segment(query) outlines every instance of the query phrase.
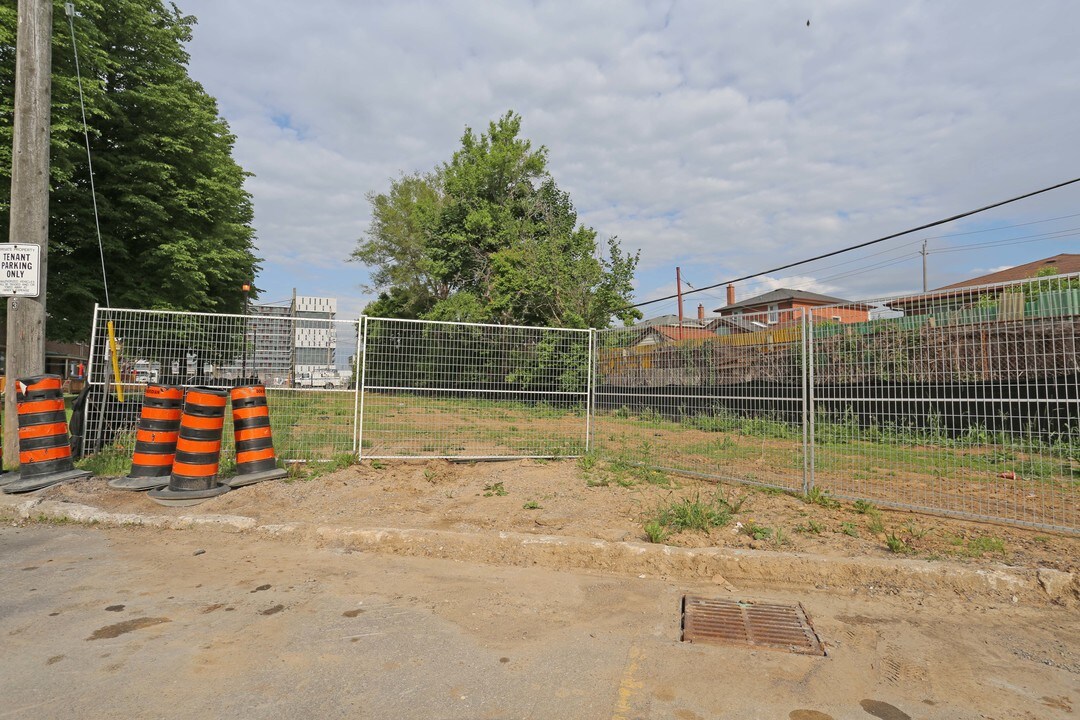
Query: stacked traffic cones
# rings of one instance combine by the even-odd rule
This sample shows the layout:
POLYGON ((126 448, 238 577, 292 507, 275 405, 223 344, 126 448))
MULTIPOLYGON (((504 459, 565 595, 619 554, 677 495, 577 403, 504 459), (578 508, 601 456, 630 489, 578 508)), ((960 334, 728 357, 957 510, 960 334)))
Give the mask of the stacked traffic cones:
POLYGON ((19 454, 19 473, 3 476, 2 491, 9 494, 38 490, 60 483, 90 477, 92 473, 76 469, 73 465, 61 379, 59 375, 42 375, 17 380, 19 454))

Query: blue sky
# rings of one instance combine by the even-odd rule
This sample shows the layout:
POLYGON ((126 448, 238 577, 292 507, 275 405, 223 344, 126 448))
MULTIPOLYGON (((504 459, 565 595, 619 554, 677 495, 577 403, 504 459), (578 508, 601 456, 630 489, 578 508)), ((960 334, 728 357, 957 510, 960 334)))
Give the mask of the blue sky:
MULTIPOLYGON (((371 298, 366 268, 346 260, 370 222, 366 193, 386 190, 392 178, 449 160, 466 125, 480 129, 510 108, 523 115, 523 134, 550 150, 550 170, 577 205, 581 221, 642 254, 635 288, 639 301, 674 293, 676 265, 691 286, 701 287, 871 239, 1080 176, 1080 151, 1075 123, 1080 114, 1080 54, 1074 48, 1080 5, 1065 2, 895 3, 835 2, 348 2, 341 0, 177 0, 182 11, 197 16, 189 71, 215 98, 237 137, 236 159, 255 176, 247 183, 255 203, 263 301, 286 300, 292 293, 337 296, 342 317, 355 316, 371 298)), ((920 245, 928 239, 930 287, 1063 252, 1080 252, 1080 187, 1074 186, 962 221, 737 286, 740 298, 778 287, 796 287, 858 300, 906 292, 921 287, 920 245)), ((723 288, 686 297, 687 312, 723 305, 723 288)), ((650 316, 675 310, 672 301, 649 306, 650 316)))

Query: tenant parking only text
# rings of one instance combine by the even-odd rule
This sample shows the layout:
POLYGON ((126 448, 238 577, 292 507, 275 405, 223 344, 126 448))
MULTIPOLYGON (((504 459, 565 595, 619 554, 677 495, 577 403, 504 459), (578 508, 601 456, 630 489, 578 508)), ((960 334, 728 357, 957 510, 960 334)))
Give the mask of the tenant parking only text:
POLYGON ((0 243, 0 296, 14 296, 37 297, 39 293, 40 261, 40 246, 31 244, 0 243))

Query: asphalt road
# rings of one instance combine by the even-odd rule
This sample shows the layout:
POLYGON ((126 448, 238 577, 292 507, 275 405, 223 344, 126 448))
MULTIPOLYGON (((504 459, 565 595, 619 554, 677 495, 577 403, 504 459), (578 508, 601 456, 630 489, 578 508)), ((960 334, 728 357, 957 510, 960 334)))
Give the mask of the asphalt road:
POLYGON ((159 531, 34 524, 0 529, 0 718, 584 718, 678 718, 788 718, 793 720, 939 718, 1067 718, 1080 699, 1080 625, 1075 612, 1057 608, 976 607, 954 599, 843 596, 738 590, 736 597, 804 604, 829 650, 828 658, 679 642, 679 602, 685 592, 733 597, 717 585, 676 585, 652 578, 629 578, 334 551, 212 530, 159 531))

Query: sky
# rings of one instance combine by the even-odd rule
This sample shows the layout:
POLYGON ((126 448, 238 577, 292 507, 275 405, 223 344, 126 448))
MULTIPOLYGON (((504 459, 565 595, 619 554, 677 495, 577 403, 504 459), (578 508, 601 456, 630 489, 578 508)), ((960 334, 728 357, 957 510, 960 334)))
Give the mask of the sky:
MULTIPOLYGON (((236 137, 235 158, 253 176, 246 185, 254 200, 262 302, 287 300, 293 293, 337 297, 341 319, 355 317, 372 298, 367 267, 348 259, 371 221, 367 194, 383 192, 402 174, 431 170, 452 157, 467 126, 479 131, 510 109, 523 116, 522 135, 550 150, 549 170, 561 188, 568 191, 584 224, 640 253, 634 299, 643 301, 675 293, 675 268, 680 266, 686 292, 908 229, 1080 176, 1080 53, 1075 50, 1080 4, 1072 2, 732 2, 572 1, 175 0, 182 12, 196 17, 189 72, 214 97, 236 137)), ((861 300, 920 290, 924 239, 930 288, 1064 252, 1080 252, 1080 184, 852 253, 736 284, 739 300, 783 286, 861 300)), ((702 303, 708 313, 725 304, 723 287, 685 296, 688 316, 702 303)), ((648 317, 675 311, 673 299, 642 308, 648 317)))

